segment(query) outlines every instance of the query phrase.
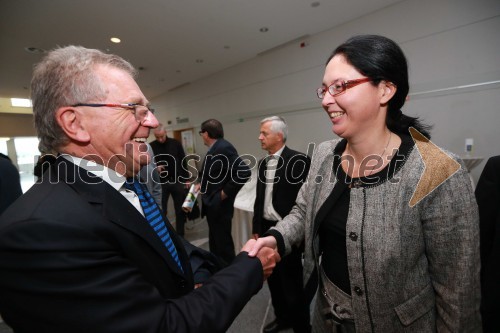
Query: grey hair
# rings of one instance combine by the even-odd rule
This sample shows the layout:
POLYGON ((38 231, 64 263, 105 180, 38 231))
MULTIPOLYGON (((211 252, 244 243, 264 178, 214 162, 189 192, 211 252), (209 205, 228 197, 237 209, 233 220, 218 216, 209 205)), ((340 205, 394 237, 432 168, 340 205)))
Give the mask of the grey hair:
POLYGON ((39 151, 57 151, 62 146, 67 144, 69 140, 59 125, 56 120, 55 113, 58 108, 78 103, 95 102, 104 99, 107 94, 106 89, 95 74, 95 69, 99 66, 109 66, 128 72, 134 79, 137 75, 137 71, 131 64, 117 55, 107 54, 95 49, 89 49, 79 46, 67 46, 51 50, 34 68, 31 84, 31 97, 33 104, 34 124, 40 140, 39 151))
POLYGON ((287 125, 285 121, 282 117, 276 116, 273 116, 265 118, 260 122, 261 125, 267 122, 271 122, 271 124, 270 128, 272 132, 277 133, 281 133, 283 136, 283 142, 286 142, 288 133, 288 129, 287 125))

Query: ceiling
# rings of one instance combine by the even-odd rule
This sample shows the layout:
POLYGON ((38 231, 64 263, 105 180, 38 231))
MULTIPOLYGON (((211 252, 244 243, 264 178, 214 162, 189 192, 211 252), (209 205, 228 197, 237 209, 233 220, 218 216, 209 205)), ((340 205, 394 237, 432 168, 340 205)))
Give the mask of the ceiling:
MULTIPOLYGON (((138 82, 146 96, 150 99, 172 89, 251 59, 261 53, 292 41, 297 42, 319 32, 324 31, 392 4, 401 0, 170 0, 0 0, 0 98, 19 97, 28 98, 32 66, 41 59, 42 54, 27 52, 26 48, 49 50, 55 47, 73 44, 98 49, 117 54, 128 60, 136 67, 141 69, 138 82), (116 45, 110 41, 110 37, 120 37, 121 43, 116 45), (265 27, 267 32, 259 31, 265 27)), ((0 112, 4 112, 4 103, 0 103, 0 112)))

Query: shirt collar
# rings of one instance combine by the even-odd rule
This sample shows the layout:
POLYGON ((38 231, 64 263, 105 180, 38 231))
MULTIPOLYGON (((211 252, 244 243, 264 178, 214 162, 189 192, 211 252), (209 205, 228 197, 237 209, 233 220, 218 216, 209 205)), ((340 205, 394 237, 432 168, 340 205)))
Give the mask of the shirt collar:
POLYGON ((121 175, 114 170, 111 169, 92 161, 66 154, 61 155, 67 160, 82 168, 103 179, 107 183, 118 191, 122 187, 126 180, 125 176, 121 175))
POLYGON ((273 154, 269 154, 269 156, 274 156, 276 158, 280 157, 285 147, 285 145, 283 145, 278 151, 273 154))

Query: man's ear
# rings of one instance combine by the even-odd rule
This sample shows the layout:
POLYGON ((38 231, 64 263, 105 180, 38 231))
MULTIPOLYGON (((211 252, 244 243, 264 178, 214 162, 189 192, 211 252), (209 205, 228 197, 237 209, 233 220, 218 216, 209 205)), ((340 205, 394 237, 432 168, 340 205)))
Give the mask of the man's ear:
POLYGON ((381 98, 380 103, 384 105, 385 103, 386 105, 395 94, 397 90, 397 86, 391 82, 385 81, 381 81, 379 85, 379 86, 381 90, 381 98))
POLYGON ((78 112, 75 108, 71 107, 60 107, 56 112, 56 120, 59 125, 68 137, 73 141, 81 142, 81 143, 90 141, 90 136, 86 130, 82 122, 82 114, 78 112))

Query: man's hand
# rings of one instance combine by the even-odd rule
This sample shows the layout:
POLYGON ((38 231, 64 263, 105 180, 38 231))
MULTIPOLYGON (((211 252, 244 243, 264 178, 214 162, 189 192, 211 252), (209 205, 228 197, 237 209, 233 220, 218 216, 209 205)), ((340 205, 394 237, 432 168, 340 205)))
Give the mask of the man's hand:
MULTIPOLYGON (((257 257, 261 262, 263 268, 264 280, 266 280, 271 274, 273 270, 276 265, 281 259, 278 253, 275 249, 268 247, 262 247, 256 252, 255 248, 257 241, 253 239, 251 239, 243 246, 242 251, 250 252, 255 250, 257 255, 252 255, 257 257)), ((271 235, 270 237, 274 239, 271 235)))

